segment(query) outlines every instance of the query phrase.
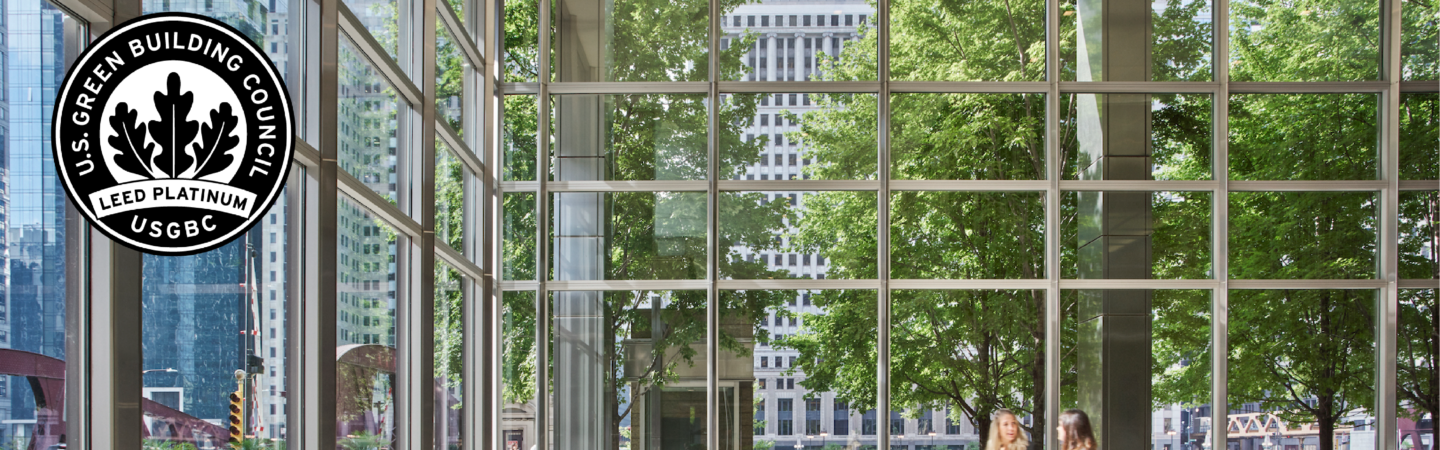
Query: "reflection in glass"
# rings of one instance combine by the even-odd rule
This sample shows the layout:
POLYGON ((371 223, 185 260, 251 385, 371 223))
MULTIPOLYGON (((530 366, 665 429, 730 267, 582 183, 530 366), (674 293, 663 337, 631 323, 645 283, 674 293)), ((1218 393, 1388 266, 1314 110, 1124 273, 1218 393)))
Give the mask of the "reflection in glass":
POLYGON ((721 258, 721 277, 738 279, 777 278, 811 278, 867 279, 875 277, 876 228, 877 206, 874 192, 789 192, 768 191, 764 192, 727 192, 720 195, 721 216, 729 219, 720 221, 721 245, 728 244, 730 251, 727 257, 721 258))
POLYGON ((532 181, 536 179, 537 150, 538 143, 536 132, 537 125, 536 100, 533 95, 510 95, 504 97, 502 116, 504 123, 501 131, 501 143, 504 162, 504 166, 501 171, 502 181, 532 181))
POLYGON ((536 312, 535 293, 531 291, 503 292, 500 323, 501 332, 500 389, 501 400, 500 423, 500 448, 507 450, 527 450, 538 444, 536 389, 536 364, 538 360, 536 342, 536 312))
POLYGON ((1069 111, 1060 133, 1062 155, 1066 160, 1064 179, 1103 180, 1211 180, 1212 164, 1212 96, 1196 94, 1071 94, 1062 97, 1062 110, 1069 111))
MULTIPOLYGON (((399 0, 345 0, 346 5, 380 46, 392 60, 399 60, 400 26, 401 22, 399 0)), ((357 36, 351 38, 361 39, 357 36)))
POLYGON ((437 33, 436 56, 436 89, 435 106, 440 119, 463 138, 467 127, 462 120, 464 113, 464 87, 469 65, 467 61, 460 52, 459 46, 443 20, 437 19, 436 28, 437 33))
POLYGON ((1045 2, 1032 0, 1004 2, 971 2, 951 1, 935 2, 903 0, 891 3, 890 51, 892 78, 898 80, 935 81, 1043 81, 1045 57, 1045 2))
POLYGON ((464 213, 465 209, 465 179, 469 173, 461 162, 440 139, 436 139, 435 164, 435 222, 434 227, 436 240, 445 243, 455 250, 463 253, 465 249, 464 213))
POLYGON ((1437 307, 1437 289, 1400 289, 1399 294, 1397 353, 1397 387, 1396 394, 1400 448, 1421 449, 1425 443, 1435 444, 1435 426, 1424 427, 1420 423, 1428 419, 1431 424, 1440 416, 1440 386, 1434 382, 1440 374, 1440 346, 1437 346, 1437 328, 1440 324, 1440 311, 1437 307))
POLYGON ((502 209, 503 221, 502 263, 502 280, 534 280, 536 267, 536 236, 537 232, 535 194, 526 192, 513 193, 508 192, 504 194, 502 209))
POLYGON ((554 8, 555 33, 553 40, 554 81, 572 82, 649 81, 706 81, 708 76, 709 2, 695 0, 679 0, 658 5, 638 0, 601 1, 597 0, 556 0, 554 8))
POLYGON ((464 337, 465 281, 458 272, 442 261, 437 259, 435 263, 434 282, 434 384, 434 447, 438 450, 459 450, 464 438, 463 409, 465 397, 463 389, 465 341, 464 337))
POLYGON ((1440 191, 1405 191, 1399 193, 1399 276, 1403 279, 1433 279, 1440 278, 1440 191))
POLYGON ((1366 279, 1376 277, 1376 227, 1375 194, 1368 192, 1233 192, 1229 194, 1230 277, 1238 279, 1366 279))
POLYGON ((653 95, 554 95, 556 143, 554 151, 554 176, 557 181, 625 180, 705 180, 707 168, 708 116, 705 96, 692 94, 661 94, 653 95))
POLYGON ((720 176, 725 179, 746 180, 849 179, 875 178, 877 97, 872 94, 828 94, 782 93, 777 94, 727 94, 722 96, 721 123, 732 125, 721 128, 721 153, 720 176))
POLYGON ((1401 93, 1399 110, 1400 126, 1400 180, 1429 180, 1440 179, 1440 93, 1401 93))
POLYGON ((1027 180, 1044 179, 1045 155, 1043 119, 1045 108, 1043 94, 896 94, 891 96, 891 179, 936 180, 956 179, 973 180, 1027 180))
POLYGON ((361 54, 355 50, 349 40, 341 38, 338 69, 339 125, 339 167, 394 204, 397 198, 396 186, 398 113, 400 106, 396 92, 361 54))
POLYGON ((565 192, 553 194, 552 219, 555 225, 551 237, 554 241, 552 278, 558 280, 635 280, 658 279, 705 279, 706 215, 706 201, 704 192, 617 192, 613 193, 565 192))
POLYGON ((1369 180, 1378 178, 1378 129, 1377 122, 1378 95, 1370 94, 1243 94, 1230 96, 1230 177, 1236 180, 1369 180))
POLYGON ((391 227, 374 217, 343 194, 338 207, 338 248, 337 355, 335 388, 337 393, 336 418, 337 448, 346 450, 357 447, 387 448, 395 446, 396 310, 398 304, 396 284, 396 254, 397 236, 391 227))
POLYGON ((1380 2, 1372 0, 1306 0, 1291 2, 1276 2, 1261 0, 1235 0, 1230 3, 1231 77, 1233 81, 1358 81, 1380 79, 1380 2))
POLYGON ((1211 2, 1206 0, 1074 0, 1061 3, 1061 78, 1066 81, 1208 81, 1212 80, 1211 49, 1213 43, 1211 2))
POLYGON ((552 307, 553 352, 550 382, 553 389, 554 448, 684 448, 704 442, 707 418, 704 353, 706 292, 702 291, 644 291, 572 292, 554 292, 552 307))
POLYGON ((1440 80, 1440 20, 1436 20, 1436 11, 1433 4, 1427 4, 1406 2, 1401 5, 1402 22, 1401 26, 1402 34, 1401 54, 1402 68, 1401 80, 1440 80))
POLYGON ((1108 448, 1163 448, 1202 449, 1209 440, 1212 425, 1223 426, 1223 419, 1212 419, 1211 397, 1210 318, 1212 292, 1204 290, 1066 290, 1061 293, 1062 322, 1061 409, 1080 408, 1088 413, 1100 444, 1108 448))
POLYGON ((892 293, 890 359, 892 408, 897 412, 909 410, 905 417, 919 419, 915 432, 922 435, 945 430, 934 422, 937 417, 969 425, 975 433, 969 436, 953 436, 948 432, 934 443, 948 445, 984 444, 996 410, 1007 409, 1013 411, 1033 445, 1042 445, 1047 422, 1043 418, 1045 401, 1044 291, 992 290, 918 291, 903 290, 892 293))
POLYGON ((1043 192, 913 192, 897 191, 891 195, 891 277, 906 279, 965 279, 1044 278, 1044 209, 1043 192))
POLYGON ((800 0, 785 2, 730 3, 722 4, 720 56, 721 81, 809 81, 832 80, 876 80, 876 39, 874 5, 865 2, 800 0))
POLYGON ((1067 278, 1098 279, 1203 279, 1211 277, 1211 193, 1206 191, 1127 192, 1113 191, 1064 192, 1061 211, 1074 211, 1074 219, 1062 222, 1062 241, 1067 243, 1062 252, 1062 277, 1067 278))
POLYGON ((1374 422, 1376 354, 1374 310, 1378 292, 1371 290, 1231 290, 1229 307, 1228 402, 1231 411, 1227 443, 1255 448, 1267 440, 1278 446, 1313 447, 1321 450, 1344 449, 1375 449, 1375 430, 1354 426, 1374 422), (1305 431, 1301 428, 1312 423, 1315 427, 1305 431))

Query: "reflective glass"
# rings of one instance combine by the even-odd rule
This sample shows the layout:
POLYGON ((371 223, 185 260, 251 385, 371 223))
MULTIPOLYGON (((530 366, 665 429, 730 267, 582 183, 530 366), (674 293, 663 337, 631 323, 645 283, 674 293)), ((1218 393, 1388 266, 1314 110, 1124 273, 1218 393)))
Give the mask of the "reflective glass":
POLYGON ((1440 80, 1440 19, 1437 19, 1435 6, 1416 2, 1401 2, 1402 22, 1402 42, 1401 46, 1402 80, 1440 80))
POLYGON ((437 33, 436 56, 436 90, 435 105, 439 119, 463 138, 467 128, 463 120, 464 112, 464 89, 469 66, 453 36, 443 20, 437 19, 436 28, 437 33))
POLYGON ((1205 448, 1214 422, 1211 405, 1211 292, 1206 290, 1066 290, 1061 292, 1062 328, 1061 384, 1060 409, 1079 408, 1087 413, 1102 448, 1205 448))
MULTIPOLYGON (((402 4, 400 0, 344 0, 346 5, 373 38, 379 43, 382 50, 393 60, 399 60, 399 47, 401 39, 400 29, 402 24, 400 10, 402 4)), ((350 36, 356 40, 363 40, 358 36, 350 36)))
POLYGON ((1370 279, 1376 277, 1376 194, 1369 192, 1231 192, 1229 196, 1230 277, 1238 279, 1370 279))
POLYGON ((615 291, 597 292, 565 291, 553 293, 551 321, 553 355, 550 362, 551 441, 556 449, 618 448, 617 441, 629 443, 632 448, 684 448, 704 442, 708 415, 704 353, 706 291, 615 291))
POLYGON ((1230 177, 1235 180, 1370 180, 1378 178, 1378 97, 1373 94, 1247 94, 1232 95, 1230 100, 1229 149, 1230 177))
POLYGON ((504 2, 503 20, 504 28, 504 71, 501 82, 534 82, 538 80, 539 72, 538 62, 539 42, 539 0, 523 0, 504 2))
POLYGON ((706 81, 708 77, 709 2, 697 0, 680 0, 661 2, 642 0, 556 0, 553 13, 554 29, 551 49, 554 81, 570 82, 649 81, 706 81))
POLYGON ((1440 191, 1407 191, 1399 193, 1399 276, 1403 279, 1433 279, 1440 278, 1440 191))
POLYGON ((500 132, 500 143, 503 153, 504 165, 501 171, 502 181, 532 181, 536 179, 536 171, 538 148, 536 130, 538 126, 536 110, 538 106, 534 95, 510 95, 505 97, 502 107, 503 123, 500 132))
POLYGON ((703 94, 658 94, 653 95, 558 95, 553 97, 554 115, 553 179, 557 181, 627 180, 705 180, 708 163, 707 103, 703 94))
POLYGON ((397 189, 396 185, 398 116, 401 106, 395 90, 347 39, 340 39, 338 72, 339 122, 337 127, 339 147, 339 166, 378 194, 386 198, 393 204, 397 203, 397 189))
POLYGON ((847 179, 873 179, 876 175, 877 109, 876 96, 872 94, 825 94, 783 93, 779 94, 725 94, 721 102, 720 175, 723 179, 746 180, 847 179))
POLYGON ((1124 192, 1116 191, 1064 192, 1062 199, 1062 277, 1086 279, 1207 279, 1212 277, 1211 191, 1124 192))
POLYGON ((535 194, 526 192, 504 193, 502 209, 503 236, 502 251, 502 280, 534 280, 536 267, 536 236, 537 232, 535 194))
POLYGON ((799 0, 785 2, 721 3, 720 79, 728 81, 809 81, 832 80, 876 80, 877 36, 874 5, 869 2, 799 0))
POLYGON ((1431 180, 1440 179, 1440 93, 1402 93, 1399 113, 1400 123, 1400 180, 1431 180))
POLYGON ((965 279, 1044 278, 1044 192, 905 192, 892 192, 890 231, 891 270, 890 277, 905 279, 965 279))
POLYGON ((998 410, 1010 409, 1021 426, 1017 438, 1029 440, 1032 449, 1041 446, 1047 425, 1043 417, 1045 401, 1045 290, 956 290, 938 291, 896 290, 891 295, 890 392, 893 412, 902 412, 908 422, 901 433, 891 432, 891 439, 926 442, 935 445, 978 445, 986 441, 998 410), (966 424, 975 434, 961 434, 955 424, 966 424))
POLYGON ((550 219, 554 225, 550 237, 553 243, 551 280, 627 280, 702 279, 706 278, 706 198, 703 192, 566 192, 553 194, 550 219))
POLYGON ((395 446, 396 338, 397 334, 396 309, 398 305, 396 259, 398 239, 393 229, 342 194, 338 205, 337 270, 337 319, 336 378, 333 382, 337 397, 336 412, 336 431, 337 449, 368 448, 389 448, 395 446))
POLYGON ((1063 118, 1059 135, 1062 155, 1065 159, 1064 179, 1101 180, 1206 180, 1212 178, 1212 97, 1204 94, 1070 94, 1062 97, 1062 111, 1069 111, 1063 118))
POLYGON ((436 138, 435 167, 435 221, 434 228, 436 241, 445 243, 458 252, 464 253, 466 240, 464 227, 465 219, 465 180, 469 172, 457 157, 453 155, 448 147, 436 138))
POLYGON ((535 292, 531 291, 503 292, 500 318, 501 340, 500 378, 499 382, 501 409, 499 413, 500 433, 498 447, 507 450, 525 450, 533 448, 538 444, 537 404, 536 383, 538 354, 536 344, 536 311, 535 292))
POLYGON ((1437 329, 1440 325, 1440 312, 1437 308, 1437 289, 1400 289, 1399 293, 1396 394, 1398 419, 1397 423, 1401 449, 1420 449, 1436 443, 1435 427, 1420 425, 1426 421, 1433 423, 1440 414, 1440 388, 1433 381, 1437 375, 1437 364, 1440 360, 1440 347, 1435 346, 1437 329))
POLYGON ((875 444, 877 435, 860 433, 860 411, 872 408, 876 401, 876 292, 872 290, 750 290, 721 292, 722 380, 738 384, 741 397, 734 409, 724 408, 721 413, 738 415, 740 444, 726 448, 749 449, 836 446, 847 448, 875 444), (754 393, 746 403, 746 392, 754 393))
POLYGON ((465 344, 464 333, 465 287, 468 283, 460 274, 444 262, 436 259, 434 271, 434 367, 434 449, 439 450, 460 450, 465 434, 463 420, 465 393, 463 389, 465 344))
POLYGON ((721 259, 720 277, 730 279, 805 278, 872 279, 876 277, 874 258, 876 252, 877 202, 875 192, 839 192, 768 191, 764 192, 727 192, 720 194, 720 220, 721 246, 731 250, 721 259))
POLYGON ((1258 448, 1267 440, 1275 447, 1321 447, 1323 438, 1336 448, 1376 450, 1374 427, 1354 426, 1374 423, 1376 357, 1375 308, 1378 292, 1371 290, 1234 290, 1230 292, 1227 402, 1231 411, 1227 434, 1228 445, 1258 448), (1314 428, 1301 431, 1308 424, 1314 428))
POLYGON ((1230 72, 1232 81, 1348 81, 1375 80, 1380 78, 1380 27, 1379 0, 1304 0, 1289 2, 1279 2, 1267 0, 1235 0, 1230 2, 1230 72))
MULTIPOLYGON (((1211 52, 1213 42, 1212 3, 1206 0, 1067 0, 1060 3, 1061 78, 1066 81, 1212 81, 1211 52)), ((1035 52, 1043 58, 1043 46, 1035 52)))
POLYGON ((1005 2, 981 2, 900 0, 890 3, 891 15, 890 61, 892 78, 898 80, 937 81, 1043 81, 1045 76, 1045 2, 1033 0, 1005 2))
POLYGON ((909 180, 1032 180, 1045 179, 1045 132, 1044 121, 1045 103, 1043 94, 894 94, 891 98, 891 178, 909 180))

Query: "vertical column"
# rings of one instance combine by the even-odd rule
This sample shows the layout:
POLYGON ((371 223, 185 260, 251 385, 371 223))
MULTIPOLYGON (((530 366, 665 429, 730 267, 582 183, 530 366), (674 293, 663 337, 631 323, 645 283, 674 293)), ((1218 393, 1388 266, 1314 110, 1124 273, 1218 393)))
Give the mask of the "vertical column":
MULTIPOLYGON (((822 48, 823 53, 829 58, 833 59, 835 55, 832 53, 831 42, 834 34, 826 31, 819 40, 820 42, 817 46, 817 48, 822 48)), ((818 60, 817 62, 817 73, 818 71, 818 60)), ((818 17, 824 17, 823 15, 818 17)))
POLYGON ((406 154, 414 170, 408 172, 418 178, 419 183, 403 183, 402 186, 415 186, 419 191, 400 197, 414 199, 415 203, 408 209, 418 215, 421 231, 409 247, 413 252, 404 260, 410 262, 408 282, 399 289, 409 292, 398 315, 399 326, 397 381, 401 389, 397 390, 397 440, 413 449, 434 449, 435 410, 434 345, 434 269, 436 262, 434 245, 435 211, 435 138, 437 117, 435 83, 436 74, 437 18, 436 0, 413 0, 408 4, 410 20, 420 22, 410 24, 411 48, 419 47, 419 51, 411 53, 412 73, 420 74, 419 81, 423 100, 415 107, 420 114, 419 135, 408 141, 419 146, 406 154))
POLYGON ((301 448, 329 450, 336 447, 336 349, 338 282, 338 159, 339 155, 338 134, 338 64, 340 31, 338 25, 340 0, 319 0, 308 3, 307 12, 318 16, 318 36, 308 41, 319 44, 314 49, 316 58, 304 63, 318 70, 319 78, 313 86, 318 95, 316 105, 317 135, 312 137, 319 143, 320 163, 318 170, 307 176, 305 224, 309 225, 304 236, 305 298, 309 300, 300 311, 303 327, 301 359, 303 380, 301 386, 302 426, 294 427, 299 433, 301 448))
POLYGON ((776 81, 779 68, 779 61, 777 39, 776 33, 768 33, 764 39, 765 47, 760 66, 764 69, 764 81, 776 81))
MULTIPOLYGON (((1225 445, 1228 414, 1228 262, 1228 111, 1229 43, 1228 26, 1215 26, 1212 31, 1215 44, 1211 62, 1215 79, 1220 86, 1212 100, 1213 109, 1212 134, 1213 149, 1212 172, 1216 182, 1216 188, 1212 195, 1212 276, 1217 280, 1212 295, 1211 321, 1212 325, 1211 345, 1212 387, 1209 429, 1200 444, 1214 448, 1225 445)), ((1215 0, 1213 24, 1229 24, 1228 0, 1215 0)))
MULTIPOLYGON (((705 327, 705 350, 706 416, 705 429, 712 431, 705 434, 705 448, 721 450, 721 431, 730 428, 721 425, 720 417, 732 417, 721 410, 727 405, 739 415, 741 445, 748 447, 753 440, 752 427, 748 425, 753 422, 753 406, 748 396, 744 396, 746 401, 725 401, 719 389, 720 327, 720 306, 718 286, 719 256, 724 249, 719 248, 719 209, 718 205, 719 151, 719 119, 720 97, 718 88, 720 63, 719 58, 722 15, 719 0, 708 0, 709 27, 707 127, 707 161, 706 170, 707 190, 706 234, 707 296, 705 327)), ((741 381, 739 390, 748 390, 749 381, 741 381)), ((732 396, 741 397, 741 392, 732 392, 732 396)), ((734 439, 724 439, 733 446, 734 439)))
MULTIPOLYGON (((504 195, 499 186, 500 173, 503 163, 500 138, 503 125, 502 111, 503 93, 496 87, 500 76, 503 46, 503 2, 499 0, 480 0, 484 16, 494 20, 470 21, 481 36, 481 52, 484 59, 481 69, 482 134, 478 139, 485 173, 477 174, 481 185, 482 218, 486 228, 480 243, 479 261, 484 274, 483 279, 477 280, 479 295, 467 307, 467 315, 475 318, 467 319, 466 362, 467 374, 480 372, 483 376, 464 376, 464 393, 480 393, 479 408, 465 407, 464 429, 472 430, 475 438, 467 439, 465 450, 500 448, 500 414, 503 396, 499 393, 502 377, 499 362, 503 354, 500 322, 502 315, 502 292, 499 287, 502 258, 498 249, 504 241, 501 209, 504 195)), ((483 15, 470 12, 477 8, 467 8, 466 13, 473 18, 483 15)))
POLYGON ((1380 147, 1381 179, 1387 183, 1380 193, 1379 276, 1386 282, 1378 303, 1376 330, 1377 341, 1376 408, 1377 445, 1381 449, 1398 448, 1397 435, 1397 401, 1396 396, 1398 344, 1398 280, 1399 163, 1400 120, 1399 116, 1401 65, 1401 2, 1397 0, 1383 0, 1381 4, 1382 46, 1382 79, 1389 83, 1380 100, 1382 125, 1380 147))
POLYGON ((877 321, 877 414, 885 417, 884 422, 877 431, 878 450, 890 450, 892 443, 889 423, 893 406, 890 391, 890 317, 891 313, 890 270, 890 107, 890 47, 890 25, 889 0, 879 0, 877 6, 879 31, 877 47, 878 75, 880 86, 877 102, 878 147, 877 176, 879 182, 877 228, 877 275, 879 279, 877 321))

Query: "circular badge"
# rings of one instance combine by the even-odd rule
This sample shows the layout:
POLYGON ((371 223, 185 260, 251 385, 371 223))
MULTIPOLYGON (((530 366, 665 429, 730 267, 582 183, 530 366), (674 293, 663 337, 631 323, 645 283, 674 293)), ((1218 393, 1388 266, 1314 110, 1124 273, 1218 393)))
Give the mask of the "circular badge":
POLYGON ((286 85, 260 47, 231 26, 207 17, 184 13, 162 13, 143 16, 120 25, 96 40, 71 67, 56 101, 53 119, 53 152, 55 164, 72 203, 103 233, 130 248, 157 255, 188 255, 215 249, 243 234, 262 217, 282 191, 293 154, 293 117, 286 85))

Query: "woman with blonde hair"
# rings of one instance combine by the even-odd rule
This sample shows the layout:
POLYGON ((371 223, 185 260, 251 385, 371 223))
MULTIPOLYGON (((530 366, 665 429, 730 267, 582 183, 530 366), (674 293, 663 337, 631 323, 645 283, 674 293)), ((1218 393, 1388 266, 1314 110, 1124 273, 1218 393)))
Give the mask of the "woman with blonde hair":
POLYGON ((987 443, 984 450, 1026 450, 1029 446, 1029 439, 1021 429, 1018 419, 1013 412, 1006 409, 1000 409, 994 413, 989 429, 987 443))
POLYGON ((1057 428, 1057 436, 1060 442, 1060 450, 1097 450, 1098 448, 1088 416, 1082 411, 1078 409, 1069 409, 1060 415, 1057 428))

